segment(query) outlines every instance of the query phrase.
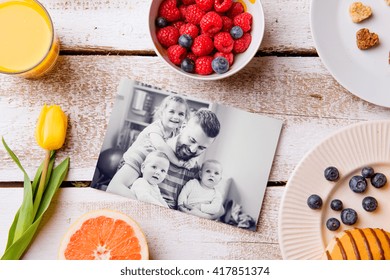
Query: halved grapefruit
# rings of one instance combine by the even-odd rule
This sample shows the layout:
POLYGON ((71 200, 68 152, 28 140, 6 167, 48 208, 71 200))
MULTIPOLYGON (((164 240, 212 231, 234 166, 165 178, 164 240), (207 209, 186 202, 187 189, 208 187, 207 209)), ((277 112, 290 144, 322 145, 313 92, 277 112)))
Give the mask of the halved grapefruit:
POLYGON ((149 259, 149 255, 147 242, 145 236, 140 227, 135 221, 126 214, 116 211, 106 209, 102 209, 89 212, 81 216, 69 229, 64 236, 59 249, 59 259, 74 260, 145 260, 149 259))

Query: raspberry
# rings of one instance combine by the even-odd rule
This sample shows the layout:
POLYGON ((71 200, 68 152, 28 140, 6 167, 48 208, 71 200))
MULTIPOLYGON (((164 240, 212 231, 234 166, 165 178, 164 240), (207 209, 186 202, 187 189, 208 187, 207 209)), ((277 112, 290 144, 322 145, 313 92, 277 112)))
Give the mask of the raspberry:
POLYGON ((199 8, 206 12, 211 10, 213 8, 214 4, 214 0, 195 0, 196 3, 199 8))
POLYGON ((179 45, 173 45, 169 47, 167 51, 168 55, 168 57, 172 63, 173 63, 176 65, 180 65, 183 59, 186 58, 187 54, 187 50, 179 45))
POLYGON ((200 27, 203 33, 212 35, 218 32, 222 29, 223 23, 221 16, 220 16, 215 12, 207 12, 202 18, 200 22, 200 27))
POLYGON ((186 34, 190 35, 193 39, 197 37, 199 33, 199 30, 197 26, 191 23, 187 23, 180 27, 179 31, 180 35, 186 34))
POLYGON ((239 39, 235 40, 233 49, 236 54, 238 53, 242 53, 246 51, 250 44, 252 39, 252 37, 250 33, 246 33, 239 39))
POLYGON ((215 11, 218 12, 223 13, 229 10, 231 7, 233 3, 233 0, 215 0, 214 7, 215 11))
POLYGON ((172 22, 179 20, 181 18, 181 14, 178 8, 177 7, 177 1, 175 0, 164 0, 161 4, 159 8, 159 16, 160 16, 166 19, 167 21, 172 22))
POLYGON ((187 58, 192 59, 190 60, 196 61, 197 57, 196 55, 191 52, 190 51, 187 55, 187 58))
POLYGON ((181 19, 183 19, 184 21, 185 18, 187 7, 186 5, 181 5, 179 8, 179 10, 181 14, 181 19))
POLYGON ((179 30, 180 30, 181 26, 182 26, 186 23, 183 21, 179 21, 175 22, 171 25, 174 27, 179 30))
POLYGON ((195 0, 182 0, 181 2, 185 5, 187 6, 193 4, 195 4, 195 0))
POLYGON ((250 13, 246 12, 245 12, 234 17, 233 22, 235 26, 237 26, 241 27, 244 32, 249 32, 247 31, 251 30, 252 20, 252 16, 250 13))
POLYGON ((228 17, 232 19, 236 16, 244 12, 244 8, 242 4, 243 3, 237 2, 233 2, 231 8, 228 10, 227 15, 228 17))
POLYGON ((206 56, 210 54, 213 50, 214 49, 214 45, 212 39, 208 36, 203 34, 195 38, 191 49, 194 54, 199 57, 202 56, 206 56))
POLYGON ((233 53, 227 53, 217 52, 214 54, 214 58, 221 56, 227 59, 229 63, 229 67, 230 66, 232 65, 234 61, 234 57, 233 53))
POLYGON ((222 31, 230 32, 230 31, 233 26, 233 20, 226 16, 221 16, 223 24, 222 31))
POLYGON ((198 26, 202 18, 205 14, 205 12, 199 8, 199 7, 195 4, 187 7, 185 15, 185 18, 188 23, 192 23, 198 26))
POLYGON ((169 47, 173 45, 177 44, 178 39, 180 35, 179 32, 179 30, 172 26, 169 26, 162 28, 157 31, 157 38, 161 45, 165 47, 169 47))
POLYGON ((224 53, 229 53, 233 50, 234 42, 234 41, 229 32, 221 32, 217 34, 216 34, 214 38, 214 45, 217 50, 224 53))
POLYGON ((195 73, 199 74, 200 75, 209 75, 213 73, 212 64, 213 57, 209 56, 203 56, 198 58, 197 58, 195 62, 195 73))

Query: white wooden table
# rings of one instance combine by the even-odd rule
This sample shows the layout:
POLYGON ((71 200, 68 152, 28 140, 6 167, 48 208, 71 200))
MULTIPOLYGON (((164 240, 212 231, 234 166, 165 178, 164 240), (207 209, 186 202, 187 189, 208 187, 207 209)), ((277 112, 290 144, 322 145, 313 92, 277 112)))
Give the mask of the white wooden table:
MULTIPOLYGON (((58 160, 68 155, 71 159, 70 172, 49 210, 32 245, 25 255, 24 259, 56 259, 58 247, 62 236, 73 221, 87 211, 102 208, 117 209, 130 215, 140 223, 148 239, 152 259, 281 259, 277 228, 279 208, 285 185, 295 167, 306 153, 331 133, 348 125, 362 121, 390 118, 390 110, 370 104, 354 96, 335 81, 317 55, 310 30, 309 14, 310 0, 262 0, 265 17, 265 36, 257 55, 242 71, 225 80, 205 83, 185 78, 168 69, 154 53, 147 31, 147 10, 151 0, 105 1, 78 1, 42 0, 43 5, 49 10, 61 42, 61 55, 55 68, 47 77, 37 80, 27 80, 0 75, 0 133, 18 156, 31 176, 42 159, 42 151, 35 143, 33 133, 36 120, 43 104, 60 104, 69 115, 70 125, 65 147, 58 153, 58 160), (256 232, 250 232, 227 225, 206 220, 120 197, 86 187, 73 187, 81 185, 87 186, 92 178, 111 112, 119 80, 123 76, 195 97, 232 106, 283 120, 284 125, 271 172, 256 232)), ((1 146, 0 154, 0 252, 5 246, 8 228, 22 199, 22 174, 1 146)))

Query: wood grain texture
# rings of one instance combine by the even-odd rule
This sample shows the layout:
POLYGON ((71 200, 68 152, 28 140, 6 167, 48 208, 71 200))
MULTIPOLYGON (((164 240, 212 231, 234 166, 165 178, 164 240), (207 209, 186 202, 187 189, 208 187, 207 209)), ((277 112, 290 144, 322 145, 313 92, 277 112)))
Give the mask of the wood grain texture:
MULTIPOLYGON (((122 56, 61 56, 55 69, 47 77, 37 80, 28 80, 5 76, 0 76, 1 91, 0 96, 0 133, 18 156, 31 176, 42 159, 44 153, 35 143, 33 135, 36 120, 43 104, 59 103, 69 115, 69 133, 64 147, 58 154, 59 161, 67 155, 71 158, 71 166, 67 181, 90 181, 92 177, 110 116, 120 78, 124 76, 194 97, 281 119, 285 121, 270 178, 271 181, 286 181, 297 164, 306 153, 331 133, 348 125, 360 121, 375 119, 389 119, 390 113, 388 109, 375 106, 355 97, 336 82, 323 66, 319 58, 313 57, 256 57, 241 71, 226 80, 202 83, 183 77, 169 69, 156 57, 122 56)), ((0 181, 23 181, 23 176, 1 146, 0 151, 0 159, 2 166, 0 170, 0 181)))
MULTIPOLYGON (((256 232, 252 232, 221 223, 204 219, 161 207, 129 199, 90 188, 61 188, 55 197, 39 228, 38 232, 31 246, 23 257, 25 259, 57 259, 58 249, 62 237, 73 222, 86 212, 98 209, 108 208, 126 213, 139 223, 147 238, 152 259, 268 259, 281 259, 278 243, 277 222, 280 200, 283 193, 283 187, 274 187, 267 189, 263 206, 256 232), (175 225, 173 230, 169 225, 175 225)), ((22 199, 22 188, 2 188, 0 199, 0 211, 2 218, 0 222, 0 253, 4 250, 7 238, 6 234, 19 205, 22 199)))
MULTIPOLYGON (((112 53, 125 52, 153 52, 153 46, 148 34, 148 11, 151 0, 103 1, 91 1, 87 0, 73 1, 51 0, 41 0, 42 4, 47 8, 53 19, 54 25, 62 44, 61 48, 65 51, 100 52, 112 53)), ((265 31, 263 43, 260 48, 261 52, 305 53, 309 52, 315 54, 315 50, 310 30, 310 20, 309 16, 310 6, 310 0, 261 0, 265 16, 265 31)))

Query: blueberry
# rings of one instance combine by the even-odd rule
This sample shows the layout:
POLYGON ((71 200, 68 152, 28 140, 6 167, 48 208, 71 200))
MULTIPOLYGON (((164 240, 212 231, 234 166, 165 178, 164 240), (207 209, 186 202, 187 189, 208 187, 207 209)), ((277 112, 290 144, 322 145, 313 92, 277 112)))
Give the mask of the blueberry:
POLYGON ((181 63, 181 69, 186 72, 191 73, 193 73, 195 69, 195 64, 193 60, 189 58, 185 58, 181 63))
POLYGON ((349 186, 352 191, 356 193, 364 193, 367 188, 367 183, 366 179, 362 176, 358 175, 356 175, 352 177, 349 182, 349 186))
POLYGON ((327 228, 332 231, 334 231, 338 229, 339 229, 340 225, 340 221, 338 219, 334 218, 329 218, 326 223, 327 228))
POLYGON ((341 211, 343 207, 343 204, 341 200, 337 199, 333 199, 330 204, 331 209, 337 211, 341 211))
POLYGON ((230 31, 230 35, 231 35, 233 39, 238 39, 242 37, 244 33, 241 27, 237 26, 233 26, 230 31))
POLYGON ((371 212, 375 211, 378 205, 378 204, 377 200, 374 197, 368 196, 362 200, 362 203, 363 209, 369 212, 371 212))
POLYGON ((371 178, 374 174, 374 169, 371 167, 364 167, 361 171, 361 175, 365 178, 371 178))
POLYGON ((355 224, 358 218, 357 212, 354 210, 350 208, 346 208, 341 211, 341 220, 344 224, 348 225, 352 225, 355 224))
POLYGON ((320 209, 322 206, 322 201, 321 197, 315 194, 311 195, 310 195, 307 200, 307 205, 312 209, 320 209))
POLYGON ((178 40, 178 44, 184 48, 185 48, 189 49, 192 45, 193 44, 193 40, 191 36, 187 34, 184 34, 180 36, 178 40))
POLYGON ((229 63, 227 59, 223 57, 217 57, 213 59, 212 63, 212 67, 215 72, 219 74, 222 74, 228 71, 229 67, 229 63))
POLYGON ((332 166, 325 168, 324 174, 325 178, 329 181, 335 181, 339 179, 339 172, 337 168, 332 166))
POLYGON ((386 176, 384 174, 380 173, 375 173, 371 178, 371 184, 376 188, 380 188, 384 186, 386 184, 387 180, 386 176))
POLYGON ((168 26, 168 22, 165 18, 161 17, 158 17, 155 22, 156 26, 160 28, 162 28, 168 26))

